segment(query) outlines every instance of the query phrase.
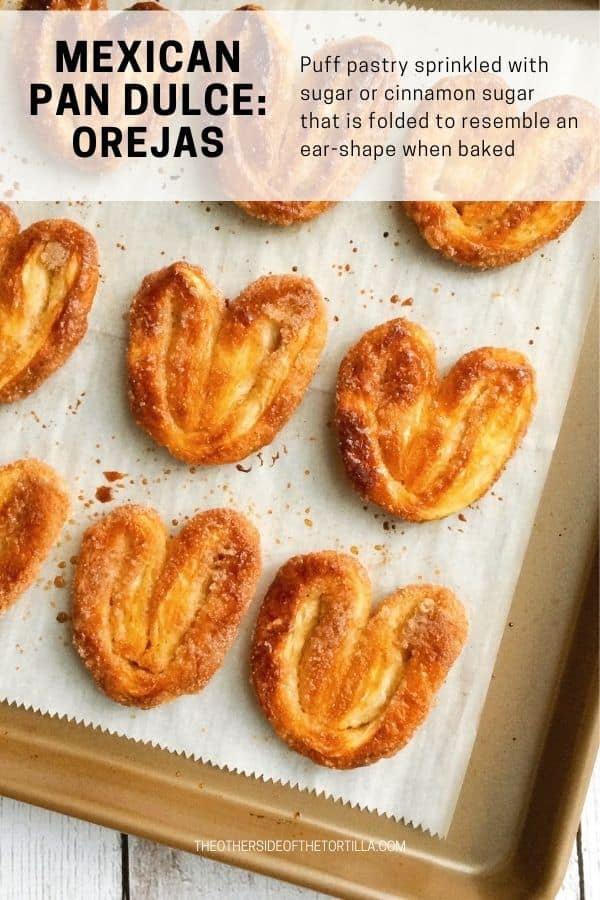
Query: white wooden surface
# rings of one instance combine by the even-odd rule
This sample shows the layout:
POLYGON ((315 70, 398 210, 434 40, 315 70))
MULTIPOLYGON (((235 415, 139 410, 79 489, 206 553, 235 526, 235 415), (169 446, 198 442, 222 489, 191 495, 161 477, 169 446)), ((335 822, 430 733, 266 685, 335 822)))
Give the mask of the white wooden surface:
MULTIPOLYGON (((0 900, 197 900, 201 898, 234 900, 316 900, 322 895, 226 866, 136 838, 127 838, 115 832, 9 800, 0 797, 0 900)), ((596 768, 582 818, 580 831, 559 896, 559 900, 597 900, 600 896, 600 762, 596 768)))

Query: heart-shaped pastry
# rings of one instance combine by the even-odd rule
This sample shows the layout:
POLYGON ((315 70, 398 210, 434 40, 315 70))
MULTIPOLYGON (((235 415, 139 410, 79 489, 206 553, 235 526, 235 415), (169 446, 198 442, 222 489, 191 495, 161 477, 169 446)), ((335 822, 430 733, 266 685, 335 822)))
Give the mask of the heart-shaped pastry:
MULTIPOLYGON (((52 94, 50 102, 40 104, 28 118, 32 138, 41 146, 37 152, 38 159, 57 157, 61 170, 67 164, 92 176, 97 172, 122 165, 128 155, 126 138, 111 151, 102 155, 100 134, 103 127, 110 126, 114 137, 131 126, 131 118, 126 115, 123 98, 126 82, 131 79, 131 71, 121 72, 115 62, 114 72, 94 71, 92 64, 74 68, 72 72, 58 71, 56 57, 59 44, 82 47, 133 45, 144 46, 150 41, 157 47, 170 40, 185 42, 187 35, 181 19, 153 0, 138 3, 117 13, 108 11, 106 0, 23 0, 22 9, 35 15, 24 15, 15 36, 13 51, 13 79, 23 96, 23 103, 30 107, 31 85, 47 85, 52 94), (74 150, 80 142, 76 136, 82 127, 98 134, 97 152, 83 158, 74 150), (92 91, 110 97, 108 115, 83 100, 92 91), (133 13, 162 12, 161 18, 133 15, 133 13), (57 114, 57 102, 66 96, 70 97, 57 114), (58 15, 71 12, 83 15, 58 15)), ((135 79, 136 84, 152 93, 153 87, 164 97, 170 85, 174 91, 181 81, 179 73, 149 72, 142 63, 135 79)), ((146 132, 150 141, 155 137, 164 120, 153 112, 150 107, 136 117, 136 124, 146 132)))
POLYGON ((576 201, 488 202, 467 201, 459 203, 443 202, 405 202, 406 213, 415 223, 428 244, 453 262, 474 268, 483 269, 505 266, 524 259, 545 243, 559 237, 571 224, 583 209, 584 203, 576 201))
POLYGON ((96 242, 87 231, 72 221, 59 219, 40 221, 19 233, 18 221, 7 206, 0 204, 0 402, 10 402, 30 394, 50 375, 63 364, 83 337, 87 329, 87 318, 96 290, 98 279, 98 264, 96 242))
POLYGON ((436 585, 411 585, 394 592, 371 614, 371 583, 363 567, 352 557, 332 551, 293 557, 279 570, 263 602, 255 628, 251 659, 251 676, 262 709, 278 735, 294 749, 322 765, 342 769, 366 765, 399 752, 427 716, 435 696, 465 644, 468 627, 464 607, 450 590, 436 585))
POLYGON ((55 543, 68 515, 69 501, 67 490, 60 476, 51 467, 35 459, 22 459, 10 464, 0 467, 0 614, 4 613, 34 581, 51 548, 55 543))
MULTIPOLYGON (((326 211, 340 199, 352 196, 361 179, 373 164, 373 160, 358 150, 376 142, 385 131, 376 125, 370 126, 368 136, 350 125, 354 114, 363 116, 365 122, 370 114, 382 113, 393 105, 385 100, 385 88, 392 84, 391 77, 383 72, 383 61, 391 54, 391 47, 365 35, 328 42, 315 51, 312 69, 301 74, 297 64, 297 52, 270 13, 251 3, 225 14, 213 28, 209 41, 224 40, 228 45, 237 42, 242 60, 252 60, 256 67, 245 71, 245 80, 252 82, 266 99, 265 116, 231 116, 222 123, 224 134, 224 151, 218 162, 221 183, 226 194, 249 215, 272 224, 285 226, 308 221, 326 211), (326 155, 299 153, 300 145, 325 144, 333 136, 326 126, 305 128, 300 117, 306 114, 317 116, 319 121, 337 119, 336 146, 352 140, 355 151, 343 156, 331 151, 326 155), (345 67, 347 61, 356 59, 373 64, 365 90, 371 87, 372 101, 359 101, 357 92, 349 91, 345 67), (337 60, 335 71, 330 67, 332 58, 337 60)), ((226 71, 220 78, 226 86, 240 76, 226 71)))
POLYGON ((597 180, 598 166, 598 111, 592 104, 576 97, 563 96, 546 98, 525 111, 506 101, 509 85, 500 77, 478 73, 444 78, 433 87, 462 98, 451 102, 433 100, 423 102, 415 111, 415 119, 425 118, 430 127, 412 131, 410 140, 413 144, 437 142, 435 119, 441 114, 454 121, 454 126, 444 130, 444 140, 452 151, 434 159, 418 155, 405 159, 406 196, 418 199, 404 203, 404 208, 430 246, 457 264, 482 269, 505 266, 522 260, 547 242, 558 238, 578 216, 597 180), (546 119, 550 127, 496 130, 493 142, 500 144, 515 141, 515 156, 487 159, 486 155, 465 158, 458 146, 475 147, 482 141, 490 141, 489 130, 482 124, 487 118, 506 122, 519 119, 520 114, 546 119), (560 116, 567 120, 575 116, 578 128, 558 128, 556 124, 560 116), (470 91, 474 97, 491 96, 489 101, 467 99, 470 91))
POLYGON ((271 441, 300 402, 316 370, 326 336, 326 316, 322 299, 312 280, 294 275, 265 276, 250 284, 234 302, 229 304, 207 279, 202 270, 184 262, 178 262, 146 278, 131 307, 128 362, 131 409, 138 424, 177 457, 193 464, 237 461, 271 441))
POLYGON ((159 515, 150 508, 128 505, 117 508, 85 532, 79 555, 74 584, 73 617, 73 642, 97 684, 108 696, 122 704, 150 708, 185 693, 195 693, 204 688, 223 661, 238 632, 239 625, 253 595, 260 570, 260 548, 257 530, 239 512, 215 508, 195 516, 171 540, 159 515))
POLYGON ((442 518, 462 509, 482 496, 498 477, 527 430, 536 400, 535 373, 525 356, 511 349, 483 347, 463 355, 440 381, 433 342, 423 328, 405 319, 394 319, 367 332, 347 354, 340 367, 336 395, 336 422, 340 451, 348 475, 361 496, 408 520, 421 521, 442 518))

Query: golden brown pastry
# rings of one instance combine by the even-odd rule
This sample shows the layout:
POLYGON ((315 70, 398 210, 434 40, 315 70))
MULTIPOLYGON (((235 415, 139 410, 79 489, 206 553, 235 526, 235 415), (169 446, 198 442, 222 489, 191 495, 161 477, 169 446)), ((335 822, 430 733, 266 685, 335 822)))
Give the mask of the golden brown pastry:
MULTIPOLYGON (((261 5, 247 4, 225 14, 215 27, 213 40, 238 41, 243 59, 261 59, 262 89, 269 91, 270 117, 268 124, 265 119, 259 121, 254 117, 229 119, 225 124, 227 155, 221 174, 221 180, 229 195, 234 198, 254 195, 255 184, 265 182, 265 191, 268 196, 267 182, 280 170, 284 134, 289 125, 292 87, 294 77, 291 48, 285 36, 267 11, 261 5), (245 12, 255 13, 249 16, 238 15, 245 12)), ((322 201, 247 201, 235 199, 236 204, 250 216, 269 223, 282 226, 305 222, 319 215, 334 203, 322 201)), ((291 174, 284 162, 287 179, 291 174)), ((234 78, 224 73, 224 79, 234 78)))
POLYGON ((318 216, 334 205, 334 201, 236 201, 238 206, 250 216, 272 224, 284 226, 301 223, 312 219, 318 216))
MULTIPOLYGON (((55 97, 64 96, 64 90, 70 87, 74 95, 81 98, 92 89, 101 94, 104 89, 110 93, 110 126, 125 133, 132 120, 126 116, 123 104, 113 99, 123 96, 124 86, 130 75, 126 72, 99 73, 75 71, 69 75, 56 70, 56 41, 66 41, 71 45, 96 42, 106 47, 121 41, 130 44, 136 40, 142 47, 146 40, 158 45, 167 40, 176 39, 183 45, 190 39, 181 18, 153 0, 137 3, 114 15, 109 12, 106 0, 22 0, 21 9, 46 13, 33 18, 25 17, 22 29, 17 30, 13 49, 15 75, 25 95, 29 95, 31 84, 47 84, 55 97), (143 16, 139 19, 129 14, 133 12, 161 11, 163 15, 156 23, 143 16), (79 12, 86 13, 92 11, 96 15, 67 17, 51 14, 62 12, 79 12)), ((56 156, 64 164, 83 170, 88 174, 120 166, 127 157, 126 140, 121 141, 122 156, 118 156, 119 148, 102 157, 99 150, 84 160, 76 154, 77 130, 83 126, 99 131, 108 121, 93 106, 81 115, 77 104, 56 115, 54 103, 40 106, 29 122, 33 138, 45 155, 56 156)), ((135 82, 151 94, 154 88, 163 96, 167 91, 167 81, 175 91, 181 80, 181 73, 147 72, 143 64, 135 82)), ((137 117, 136 124, 145 130, 151 143, 163 121, 149 103, 149 108, 137 117)))
MULTIPOLYGON (((364 116, 383 114, 392 105, 385 100, 385 90, 392 78, 383 72, 382 60, 390 55, 390 47, 379 41, 363 36, 342 39, 315 49, 313 70, 300 75, 295 62, 293 46, 272 15, 259 6, 250 4, 226 13, 213 29, 210 40, 238 41, 241 59, 258 61, 254 80, 268 98, 266 117, 230 117, 224 123, 224 152, 217 163, 224 193, 249 215, 278 226, 287 226, 308 221, 328 210, 340 197, 350 197, 374 160, 358 150, 373 140, 373 133, 366 137, 349 125, 354 112, 364 116), (308 107, 318 120, 337 118, 341 124, 335 135, 338 142, 352 139, 357 151, 343 159, 331 154, 326 158, 298 154, 300 144, 325 142, 332 137, 327 128, 312 127, 309 134, 300 119, 308 107), (371 89, 372 101, 358 101, 350 108, 346 99, 337 99, 346 95, 345 61, 359 59, 370 63, 365 90, 371 89), (309 105, 299 96, 301 86, 313 99, 309 105), (334 73, 329 66, 330 58, 336 58, 340 64, 334 73), (332 92, 329 98, 320 100, 325 90, 332 92)), ((235 75, 224 73, 221 77, 227 84, 235 80, 235 75)))
POLYGON ((461 203, 441 202, 408 202, 404 204, 406 211, 430 246, 455 263, 479 269, 501 267, 524 259, 545 243, 559 237, 571 224, 583 208, 584 202, 547 201, 525 202, 483 202, 470 201, 461 203))
POLYGON ((222 663, 237 634, 239 625, 252 597, 260 571, 259 534, 246 518, 232 510, 214 509, 196 515, 171 540, 159 515, 150 508, 128 505, 116 509, 86 531, 79 554, 74 585, 73 616, 74 644, 97 684, 108 696, 122 704, 150 708, 185 693, 195 693, 203 689, 222 663))
POLYGON ((0 203, 0 402, 10 402, 30 394, 50 375, 63 364, 83 337, 87 329, 87 318, 96 290, 98 278, 97 244, 87 231, 72 221, 59 219, 40 221, 19 233, 18 220, 6 205, 0 203))
POLYGON ((18 235, 20 228, 18 218, 6 204, 0 203, 0 266, 1 266, 10 246, 12 240, 18 235))
POLYGON ((66 487, 62 479, 51 467, 35 459, 23 459, 0 467, 0 614, 5 612, 33 582, 66 520, 69 508, 69 500, 66 487))
MULTIPOLYGON (((86 11, 107 10, 107 5, 106 0, 23 0, 21 8, 25 10, 36 11, 86 11)), ((145 0, 128 7, 126 11, 146 11, 165 10, 164 6, 154 0, 145 0)))
POLYGON ((254 632, 251 660, 251 678, 264 713, 279 736, 294 749, 322 765, 342 769, 366 765, 399 752, 427 716, 435 696, 465 644, 468 627, 464 607, 450 590, 436 585, 410 585, 393 593, 371 614, 371 583, 363 567, 352 557, 332 551, 293 557, 279 570, 263 602, 254 632))
POLYGON ((107 9, 107 5, 106 0, 23 0, 21 7, 23 10, 34 11, 90 11, 103 10, 107 9))
POLYGON ((471 504, 490 488, 519 444, 528 427, 536 400, 535 373, 525 356, 511 349, 484 347, 463 355, 442 380, 439 376, 434 345, 424 329, 405 319, 394 319, 367 332, 347 354, 340 367, 336 395, 336 423, 340 452, 348 475, 362 497, 405 519, 420 521, 443 518, 471 504))
POLYGON ((138 424, 177 457, 193 464, 237 461, 271 441, 300 402, 316 370, 326 336, 326 316, 322 299, 312 280, 295 275, 265 276, 250 284, 233 303, 228 304, 200 269, 182 261, 147 277, 131 305, 128 362, 131 409, 138 424))
POLYGON ((547 129, 497 130, 495 139, 499 144, 515 142, 514 159, 461 158, 459 145, 477 147, 484 141, 489 144, 489 131, 481 125, 484 116, 506 122, 521 112, 506 99, 512 88, 498 75, 476 73, 444 78, 434 88, 461 98, 448 103, 444 100, 423 101, 415 111, 415 117, 428 123, 428 127, 415 129, 409 138, 412 144, 436 142, 436 118, 441 114, 453 120, 454 126, 446 129, 444 138, 451 150, 449 155, 434 160, 418 155, 406 159, 404 169, 406 196, 419 199, 404 203, 405 209, 431 247, 458 264, 481 269, 500 267, 522 260, 544 244, 560 236, 580 213, 584 204, 579 200, 589 195, 597 181, 599 114, 593 104, 579 98, 564 96, 545 98, 522 113, 546 119, 552 125, 547 129), (573 116, 578 120, 577 129, 558 128, 556 122, 573 116), (487 94, 490 101, 464 99, 470 95, 480 98, 487 94))

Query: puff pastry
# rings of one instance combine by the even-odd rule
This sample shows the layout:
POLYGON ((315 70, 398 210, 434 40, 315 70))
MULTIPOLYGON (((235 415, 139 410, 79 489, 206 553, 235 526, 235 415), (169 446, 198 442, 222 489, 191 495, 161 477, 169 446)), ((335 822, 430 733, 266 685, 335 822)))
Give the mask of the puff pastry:
MULTIPOLYGON (((213 39, 239 42, 241 58, 260 61, 255 80, 268 98, 267 117, 231 117, 222 125, 225 131, 224 152, 219 160, 220 179, 224 190, 247 214, 275 225, 285 226, 308 221, 328 210, 340 197, 351 196, 360 180, 373 163, 362 154, 328 159, 299 155, 297 147, 308 142, 323 143, 331 137, 326 127, 317 126, 309 132, 301 125, 301 114, 310 111, 321 119, 335 117, 343 123, 336 133, 337 142, 352 138, 359 147, 373 141, 373 135, 366 139, 348 125, 352 112, 360 112, 365 117, 383 112, 388 103, 384 100, 386 86, 392 81, 381 69, 367 76, 374 100, 360 103, 349 109, 346 101, 334 99, 348 89, 344 68, 346 59, 381 60, 389 55, 391 49, 381 42, 367 37, 350 38, 327 44, 315 53, 313 70, 300 77, 294 62, 294 52, 286 36, 268 12, 258 5, 245 5, 225 15, 215 27, 213 39), (324 59, 337 58, 341 63, 337 72, 325 71, 324 59), (301 85, 314 98, 309 105, 299 97, 301 85), (321 99, 324 89, 333 92, 334 101, 321 99), (289 200, 289 196, 308 199, 289 200)), ((224 73, 225 84, 236 76, 224 73)))
POLYGON ((5 612, 33 582, 66 520, 69 508, 69 500, 66 487, 60 476, 49 465, 34 459, 22 459, 10 464, 0 467, 0 614, 5 612))
POLYGON ((326 317, 322 298, 311 280, 296 275, 265 276, 252 283, 229 305, 200 269, 181 261, 147 277, 131 306, 128 363, 131 408, 138 424, 175 456, 193 464, 237 461, 271 441, 298 405, 315 372, 326 337, 326 317))
MULTIPOLYGON (((90 48, 96 42, 109 46, 124 40, 129 45, 136 39, 142 46, 147 40, 156 43, 176 38, 184 45, 189 37, 180 18, 173 13, 165 14, 155 26, 146 18, 133 22, 130 12, 166 11, 165 7, 153 0, 136 3, 114 15, 109 12, 106 0, 22 0, 22 10, 48 13, 26 21, 21 31, 17 33, 13 52, 15 69, 28 95, 30 84, 48 84, 53 92, 53 102, 41 106, 29 122, 34 139, 41 144, 44 151, 70 166, 90 172, 120 166, 127 157, 126 138, 104 157, 99 152, 85 159, 78 157, 74 151, 75 131, 83 125, 99 131, 108 121, 94 108, 85 110, 83 98, 92 87, 99 93, 108 89, 112 99, 110 105, 110 126, 124 133, 131 124, 122 104, 113 98, 122 97, 128 72, 97 73, 76 71, 71 73, 58 72, 56 68, 56 41, 66 41, 71 45, 87 43, 90 48), (66 92, 79 99, 57 115, 55 101, 66 92), (52 15, 52 12, 96 12, 93 17, 85 16, 64 17, 52 15)), ((180 83, 180 73, 149 73, 142 70, 135 81, 151 93, 153 86, 162 93, 166 81, 180 83)), ((135 124, 147 129, 148 140, 152 141, 161 119, 150 106, 137 120, 135 124)))
POLYGON ((28 395, 65 362, 87 331, 87 316, 95 295, 98 279, 97 244, 87 231, 72 221, 59 219, 40 221, 19 233, 18 221, 8 207, 0 203, 0 402, 9 402, 28 395))
POLYGON ((292 558, 279 570, 262 604, 254 632, 251 659, 251 678, 263 711, 278 735, 294 749, 322 765, 342 769, 371 764, 400 750, 426 718, 436 694, 465 643, 468 627, 465 611, 456 596, 443 586, 421 584, 404 587, 391 595, 371 614, 371 586, 367 573, 355 559, 344 554, 325 551, 292 558))
MULTIPOLYGON (((86 11, 107 10, 108 6, 105 0, 23 0, 21 9, 33 11, 86 11)), ((126 11, 146 11, 165 10, 164 6, 154 0, 143 0, 128 7, 126 11)))
POLYGON ((286 226, 306 222, 320 215, 335 204, 331 201, 236 201, 238 206, 249 215, 255 218, 275 225, 286 226))
MULTIPOLYGON (((268 91, 271 108, 270 125, 256 121, 254 117, 244 120, 237 118, 226 122, 228 155, 226 165, 222 166, 221 179, 233 198, 252 195, 255 182, 267 179, 274 172, 278 171, 284 132, 289 119, 290 94, 294 77, 291 68, 291 48, 269 14, 260 5, 246 4, 225 15, 217 25, 215 38, 238 41, 245 58, 259 58, 264 62, 263 83, 268 91), (256 13, 251 16, 235 15, 244 12, 256 13)), ((305 222, 321 214, 334 204, 324 201, 251 201, 235 200, 236 204, 248 215, 271 224, 283 226, 305 222)))
POLYGON ((559 237, 571 224, 582 210, 584 203, 576 201, 488 202, 469 201, 460 203, 442 202, 408 202, 404 204, 407 214, 415 223, 428 244, 453 262, 474 268, 483 269, 505 266, 524 259, 545 243, 559 237))
POLYGON ((234 639, 255 588, 260 569, 259 537, 255 529, 239 512, 216 508, 196 515, 171 540, 159 515, 152 509, 132 505, 117 508, 85 533, 78 559, 74 587, 73 614, 74 644, 97 684, 108 696, 122 704, 150 708, 185 693, 195 693, 203 689, 222 663, 234 639))
POLYGON ((517 448, 529 424, 536 399, 535 372, 525 356, 511 349, 484 347, 463 355, 441 381, 438 374, 435 349, 427 331, 402 317, 383 324, 366 333, 348 353, 340 366, 336 395, 336 424, 340 451, 347 474, 362 497, 403 518, 415 521, 438 519, 458 511, 481 497, 491 486, 517 448))
POLYGON ((23 0, 21 7, 23 10, 36 11, 88 11, 103 10, 107 9, 106 0, 23 0))

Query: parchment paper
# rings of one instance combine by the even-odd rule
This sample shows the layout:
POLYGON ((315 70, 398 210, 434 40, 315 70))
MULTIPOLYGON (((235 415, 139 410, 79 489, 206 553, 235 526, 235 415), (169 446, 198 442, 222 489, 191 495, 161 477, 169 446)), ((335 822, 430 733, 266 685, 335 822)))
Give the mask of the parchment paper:
POLYGON ((1 697, 46 712, 56 713, 239 771, 307 788, 397 817, 443 836, 448 830, 470 754, 493 665, 567 399, 597 273, 597 213, 591 205, 564 236, 522 263, 503 270, 480 273, 459 270, 430 251, 396 205, 344 203, 307 226, 280 230, 249 220, 233 205, 188 204, 21 204, 17 210, 24 226, 46 216, 70 216, 88 227, 99 241, 103 278, 91 315, 89 333, 67 364, 26 401, 0 407, 0 464, 30 454, 45 459, 65 476, 72 488, 72 518, 34 585, 0 621, 2 659, 1 697), (461 596, 471 618, 469 643, 439 695, 437 705, 411 743, 394 758, 354 771, 333 773, 288 750, 265 722, 248 683, 248 641, 259 603, 277 568, 291 555, 326 548, 356 553, 371 575, 377 600, 399 586, 421 579, 447 584, 461 596), (234 298, 246 283, 265 273, 297 271, 313 277, 327 300, 330 332, 322 364, 302 405, 271 446, 244 462, 245 473, 234 465, 190 469, 153 444, 131 420, 127 406, 124 362, 127 306, 145 274, 182 257, 202 266, 228 297, 234 298), (120 707, 98 691, 70 645, 69 610, 73 564, 84 528, 117 504, 129 501, 151 504, 172 524, 210 506, 235 506, 256 522, 262 537, 264 571, 256 598, 225 664, 203 692, 146 712, 120 707), (405 524, 360 501, 342 472, 330 424, 337 366, 348 348, 372 325, 402 315, 427 327, 438 347, 442 370, 469 349, 484 345, 508 346, 528 353, 538 372, 539 401, 529 434, 497 484, 485 498, 461 515, 428 524, 405 524), (103 504, 96 497, 97 488, 110 486, 104 471, 127 473, 112 485, 114 501, 103 504))

